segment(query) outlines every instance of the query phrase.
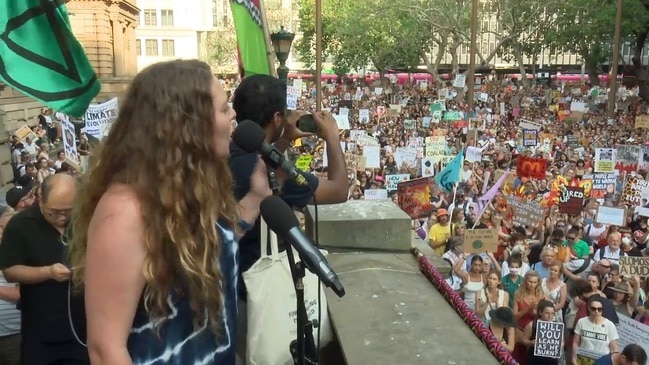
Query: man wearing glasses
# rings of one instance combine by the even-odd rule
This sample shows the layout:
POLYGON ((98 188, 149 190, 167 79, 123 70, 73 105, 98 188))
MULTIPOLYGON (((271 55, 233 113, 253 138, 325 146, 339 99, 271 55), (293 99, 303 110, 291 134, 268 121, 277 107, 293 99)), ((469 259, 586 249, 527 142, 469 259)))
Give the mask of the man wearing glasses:
POLYGON ((75 314, 83 314, 82 304, 72 299, 68 310, 70 270, 63 263, 66 255, 63 240, 65 230, 69 222, 76 192, 76 181, 72 176, 65 174, 57 174, 47 177, 42 183, 39 203, 12 217, 5 229, 0 246, 0 266, 7 281, 20 284, 20 300, 22 344, 21 358, 23 364, 37 365, 58 364, 89 364, 87 350, 76 341, 70 325, 71 320, 77 333, 85 329, 84 318, 75 314))

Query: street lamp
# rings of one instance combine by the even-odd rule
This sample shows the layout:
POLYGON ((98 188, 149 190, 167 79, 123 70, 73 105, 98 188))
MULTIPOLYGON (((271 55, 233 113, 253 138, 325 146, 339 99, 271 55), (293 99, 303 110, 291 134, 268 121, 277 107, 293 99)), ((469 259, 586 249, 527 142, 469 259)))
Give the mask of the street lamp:
POLYGON ((276 56, 280 64, 280 65, 277 69, 278 78, 286 83, 287 83, 288 79, 288 75, 289 69, 286 65, 287 60, 291 49, 291 46, 295 36, 295 34, 286 31, 282 25, 279 32, 273 33, 270 36, 276 56))

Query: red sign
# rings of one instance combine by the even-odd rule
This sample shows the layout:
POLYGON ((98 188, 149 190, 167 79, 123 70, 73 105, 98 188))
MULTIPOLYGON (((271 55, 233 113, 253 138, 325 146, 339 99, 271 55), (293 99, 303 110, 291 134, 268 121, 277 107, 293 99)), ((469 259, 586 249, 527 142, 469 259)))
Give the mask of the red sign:
POLYGON ((524 177, 540 179, 544 179, 546 177, 547 163, 546 159, 540 158, 536 158, 521 156, 519 156, 517 160, 517 165, 516 172, 518 176, 522 178, 524 177))
POLYGON ((432 210, 431 197, 431 193, 434 182, 431 176, 402 182, 397 185, 398 203, 399 207, 413 219, 426 218, 432 210))

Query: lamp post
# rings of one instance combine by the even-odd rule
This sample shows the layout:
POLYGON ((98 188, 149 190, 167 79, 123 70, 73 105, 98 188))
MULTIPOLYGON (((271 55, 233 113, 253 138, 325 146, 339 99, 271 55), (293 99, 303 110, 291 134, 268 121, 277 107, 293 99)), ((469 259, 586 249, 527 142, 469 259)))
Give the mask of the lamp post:
POLYGON ((287 60, 291 49, 291 46, 295 36, 295 34, 286 31, 283 25, 279 31, 270 35, 271 40, 275 53, 280 65, 277 69, 278 78, 286 83, 288 82, 288 77, 289 69, 286 65, 287 60))

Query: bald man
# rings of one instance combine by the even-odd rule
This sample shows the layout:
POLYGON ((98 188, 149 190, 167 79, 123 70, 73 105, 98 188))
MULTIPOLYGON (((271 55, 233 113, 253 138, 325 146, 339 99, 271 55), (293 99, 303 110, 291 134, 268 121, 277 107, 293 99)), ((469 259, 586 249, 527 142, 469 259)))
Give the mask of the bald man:
POLYGON ((17 214, 10 220, 5 229, 0 246, 0 266, 7 281, 20 284, 21 331, 22 335, 21 356, 21 364, 40 365, 66 365, 89 364, 87 351, 77 338, 85 338, 85 319, 83 313, 83 304, 78 298, 73 297, 68 311, 70 270, 64 265, 66 252, 62 237, 69 222, 77 188, 75 178, 66 174, 56 174, 46 178, 41 185, 41 201, 28 209, 17 214), (70 321, 73 323, 75 332, 71 330, 70 321))

